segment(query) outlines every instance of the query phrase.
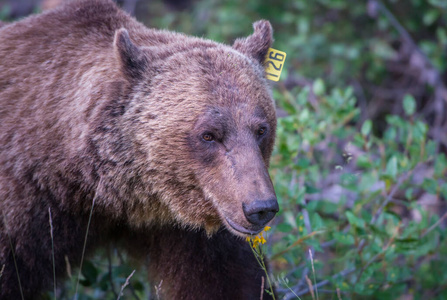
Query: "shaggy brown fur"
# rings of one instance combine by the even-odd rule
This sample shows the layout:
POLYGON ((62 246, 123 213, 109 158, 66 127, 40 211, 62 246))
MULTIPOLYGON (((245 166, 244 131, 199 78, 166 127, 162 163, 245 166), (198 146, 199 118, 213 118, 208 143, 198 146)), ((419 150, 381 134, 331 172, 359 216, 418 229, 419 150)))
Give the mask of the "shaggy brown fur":
POLYGON ((111 242, 123 243, 132 255, 149 255, 151 277, 157 281, 163 280, 162 295, 167 299, 260 299, 262 273, 246 243, 239 237, 259 232, 277 211, 276 199, 267 169, 274 141, 276 122, 274 107, 262 65, 263 59, 272 42, 272 28, 266 20, 255 23, 253 35, 236 41, 232 47, 172 32, 148 29, 120 10, 111 1, 87 0, 72 3, 0 28, 0 267, 5 266, 0 282, 0 299, 20 299, 18 277, 26 299, 32 299, 53 285, 49 210, 52 216, 57 277, 64 276, 65 256, 73 266, 79 264, 90 211, 93 205, 93 216, 88 238, 88 251, 111 242))

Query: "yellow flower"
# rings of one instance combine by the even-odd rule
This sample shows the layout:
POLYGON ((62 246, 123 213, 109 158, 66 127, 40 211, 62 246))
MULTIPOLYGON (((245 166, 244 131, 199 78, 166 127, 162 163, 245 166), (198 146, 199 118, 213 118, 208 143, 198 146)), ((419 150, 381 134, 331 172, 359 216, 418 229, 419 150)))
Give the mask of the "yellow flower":
POLYGON ((264 244, 266 243, 266 239, 263 237, 263 233, 270 230, 271 228, 270 226, 266 226, 262 232, 255 236, 248 236, 246 237, 246 241, 250 243, 253 248, 257 248, 259 245, 260 244, 264 244))

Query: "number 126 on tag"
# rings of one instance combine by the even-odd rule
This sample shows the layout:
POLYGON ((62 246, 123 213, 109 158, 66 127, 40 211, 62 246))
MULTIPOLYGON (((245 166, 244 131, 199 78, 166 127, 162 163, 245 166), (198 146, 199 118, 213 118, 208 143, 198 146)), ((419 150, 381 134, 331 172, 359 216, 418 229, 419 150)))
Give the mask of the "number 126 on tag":
POLYGON ((272 48, 269 48, 265 59, 265 66, 266 78, 273 81, 278 81, 280 77, 283 67, 286 56, 286 53, 272 48))

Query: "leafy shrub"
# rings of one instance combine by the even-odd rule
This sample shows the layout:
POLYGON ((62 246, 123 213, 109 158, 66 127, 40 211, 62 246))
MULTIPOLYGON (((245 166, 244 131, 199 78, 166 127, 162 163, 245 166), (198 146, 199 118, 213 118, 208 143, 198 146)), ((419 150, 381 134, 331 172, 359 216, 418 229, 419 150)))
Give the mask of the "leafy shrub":
POLYGON ((428 126, 414 116, 415 100, 410 96, 405 97, 404 108, 406 115, 402 117, 391 115, 387 116, 387 126, 381 137, 375 134, 372 120, 365 121, 360 128, 356 127, 359 115, 352 89, 334 89, 328 93, 324 93, 324 84, 318 79, 312 87, 276 95, 280 105, 288 115, 279 120, 278 141, 272 164, 272 172, 281 210, 272 239, 272 260, 276 270, 284 280, 279 280, 279 290, 288 299, 295 296, 285 284, 290 285, 297 295, 309 292, 309 285, 303 276, 312 277, 308 248, 313 252, 317 280, 325 280, 323 291, 334 294, 327 298, 336 298, 337 288, 344 298, 375 299, 395 299, 400 295, 413 295, 418 298, 444 299, 447 295, 442 286, 447 278, 440 270, 447 263, 442 254, 446 249, 446 233, 438 227, 447 215, 440 216, 438 211, 426 204, 428 200, 439 206, 439 201, 447 196, 447 183, 446 179, 447 163, 445 155, 437 153, 437 145, 427 137, 428 126))

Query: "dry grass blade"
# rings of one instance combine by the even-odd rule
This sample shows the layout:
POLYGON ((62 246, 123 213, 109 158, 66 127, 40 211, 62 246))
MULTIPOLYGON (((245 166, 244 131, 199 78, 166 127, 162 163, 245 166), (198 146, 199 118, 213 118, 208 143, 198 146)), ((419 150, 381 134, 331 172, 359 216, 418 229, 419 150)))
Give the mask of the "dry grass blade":
POLYGON ((162 279, 159 284, 157 285, 159 286, 153 286, 155 287, 157 300, 160 300, 160 294, 161 288, 163 281, 162 279))
POLYGON ((49 215, 50 233, 51 237, 52 249, 52 257, 53 273, 54 291, 54 299, 57 299, 56 292, 57 288, 56 283, 56 278, 55 265, 54 246, 53 227, 51 211, 50 206, 48 209, 49 215))
POLYGON ((342 300, 341 295, 340 288, 337 287, 336 289, 337 295, 338 300, 342 300))
MULTIPOLYGON (((11 236, 10 236, 6 220, 4 213, 2 213, 3 217, 4 226, 8 236, 9 241, 12 254, 15 267, 18 280, 19 287, 22 300, 24 300, 23 290, 22 287, 19 274, 17 263, 15 256, 15 252, 13 246, 11 236)), ((2 272, 3 274, 3 270, 2 268, 2 272)))
POLYGON ((77 295, 80 279, 82 268, 85 252, 87 242, 88 234, 90 226, 92 216, 95 203, 96 199, 96 193, 93 199, 90 213, 86 231, 83 248, 81 259, 81 263, 80 263, 78 275, 75 292, 74 299, 77 299, 77 295))
POLYGON ((312 282, 307 275, 306 273, 305 279, 308 286, 308 288, 311 294, 313 300, 315 300, 314 288, 313 287, 312 282))
POLYGON ((261 286, 261 291, 260 300, 263 300, 264 288, 264 276, 261 277, 262 281, 261 286))
POLYGON ((316 295, 317 300, 319 300, 318 290, 318 286, 315 284, 317 284, 316 282, 316 278, 314 264, 312 253, 311 249, 309 249, 309 252, 311 263, 313 274, 315 287, 316 295))

